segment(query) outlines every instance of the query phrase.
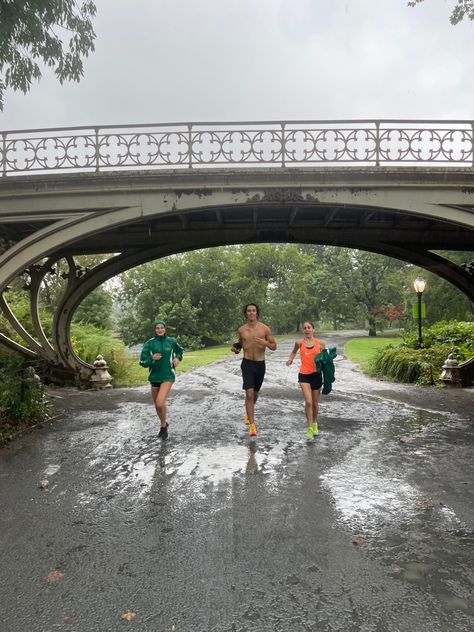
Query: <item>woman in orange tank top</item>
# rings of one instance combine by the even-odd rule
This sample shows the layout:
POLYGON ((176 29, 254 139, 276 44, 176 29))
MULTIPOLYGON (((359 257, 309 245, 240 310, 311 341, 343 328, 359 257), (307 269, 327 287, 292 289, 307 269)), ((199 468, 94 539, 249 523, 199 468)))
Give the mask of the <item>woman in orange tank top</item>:
POLYGON ((304 339, 296 341, 288 359, 285 365, 290 366, 299 350, 301 364, 298 379, 305 401, 305 410, 307 425, 307 438, 312 439, 319 432, 318 428, 317 419, 320 391, 322 384, 322 374, 316 371, 315 360, 316 355, 322 351, 325 347, 325 343, 314 338, 314 325, 309 321, 304 321, 303 326, 304 339))

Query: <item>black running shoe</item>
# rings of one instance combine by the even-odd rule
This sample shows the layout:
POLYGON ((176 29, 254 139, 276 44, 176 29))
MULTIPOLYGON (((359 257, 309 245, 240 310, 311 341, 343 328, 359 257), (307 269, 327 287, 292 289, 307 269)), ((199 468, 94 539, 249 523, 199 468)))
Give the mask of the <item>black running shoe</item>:
POLYGON ((169 424, 167 422, 166 427, 160 427, 160 430, 158 436, 160 438, 165 441, 168 437, 168 426, 169 424))

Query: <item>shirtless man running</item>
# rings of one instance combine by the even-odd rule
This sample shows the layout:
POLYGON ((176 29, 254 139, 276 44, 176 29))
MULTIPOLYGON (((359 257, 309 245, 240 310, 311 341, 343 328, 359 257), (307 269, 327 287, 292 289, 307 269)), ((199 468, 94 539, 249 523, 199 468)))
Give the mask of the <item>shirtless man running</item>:
POLYGON ((241 364, 243 383, 243 388, 246 393, 245 402, 246 414, 243 422, 249 425, 249 435, 255 437, 257 433, 254 416, 255 405, 262 385, 265 373, 265 354, 266 348, 274 351, 277 347, 276 342, 269 327, 258 320, 260 310, 256 304, 250 303, 244 307, 244 315, 247 321, 238 331, 239 341, 230 349, 237 355, 243 347, 244 357, 241 364))

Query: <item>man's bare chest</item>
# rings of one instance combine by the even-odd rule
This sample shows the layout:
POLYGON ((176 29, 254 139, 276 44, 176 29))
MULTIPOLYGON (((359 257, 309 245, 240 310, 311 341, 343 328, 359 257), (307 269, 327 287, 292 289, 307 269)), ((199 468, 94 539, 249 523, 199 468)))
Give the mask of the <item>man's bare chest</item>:
POLYGON ((257 327, 250 329, 244 329, 241 333, 242 338, 244 346, 251 345, 261 338, 265 338, 265 327, 257 327))

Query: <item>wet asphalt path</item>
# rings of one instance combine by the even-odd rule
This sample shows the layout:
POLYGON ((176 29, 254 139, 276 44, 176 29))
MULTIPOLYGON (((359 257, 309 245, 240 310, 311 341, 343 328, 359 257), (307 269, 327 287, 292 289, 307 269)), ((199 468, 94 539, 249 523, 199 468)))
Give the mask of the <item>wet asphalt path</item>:
MULTIPOLYGON (((57 391, 56 404, 62 415, 54 422, 19 438, 12 446, 0 451, 0 632, 114 632, 124 630, 143 632, 451 632, 466 632, 474 630, 474 391, 452 392, 387 384, 365 378, 346 360, 339 356, 333 393, 322 397, 319 436, 311 443, 306 443, 303 403, 296 381, 296 366, 288 370, 284 364, 292 343, 287 341, 268 357, 267 374, 257 408, 258 439, 250 441, 241 422, 243 407, 239 358, 233 357, 179 377, 169 400, 170 440, 160 443, 148 387, 101 392, 57 391), (120 618, 126 612, 135 613, 131 621, 120 618)), ((343 335, 325 339, 342 349, 343 335)))

